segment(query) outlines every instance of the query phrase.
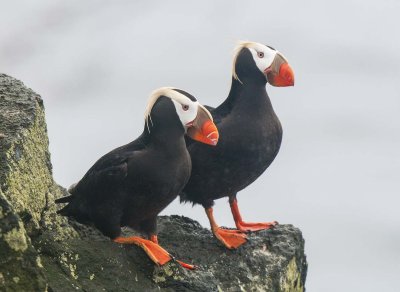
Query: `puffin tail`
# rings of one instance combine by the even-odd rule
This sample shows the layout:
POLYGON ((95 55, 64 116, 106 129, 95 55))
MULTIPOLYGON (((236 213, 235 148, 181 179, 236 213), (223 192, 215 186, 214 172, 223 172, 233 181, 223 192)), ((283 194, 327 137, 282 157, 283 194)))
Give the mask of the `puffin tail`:
POLYGON ((61 209, 57 211, 57 215, 58 214, 65 216, 71 216, 74 212, 73 208, 75 196, 74 197, 75 189, 77 184, 74 184, 69 187, 68 192, 70 195, 59 198, 55 200, 55 203, 58 204, 65 203, 69 203, 61 209))
POLYGON ((59 198, 55 200, 55 203, 59 204, 60 203, 68 203, 72 201, 72 195, 68 196, 67 196, 59 198))
POLYGON ((73 218, 77 221, 81 223, 85 223, 91 221, 89 220, 89 216, 85 207, 85 203, 80 200, 75 195, 71 195, 69 196, 63 197, 56 200, 54 201, 58 204, 59 203, 68 203, 64 207, 57 211, 56 212, 57 214, 68 217, 72 217, 73 218))
POLYGON ((56 205, 57 204, 64 203, 69 203, 55 213, 65 216, 70 216, 71 214, 71 207, 73 200, 73 196, 71 195, 69 196, 62 197, 60 198, 55 200, 56 205))
POLYGON ((67 206, 66 206, 61 209, 56 211, 56 213, 61 215, 64 216, 69 216, 70 214, 70 209, 68 204, 67 206))
POLYGON ((192 204, 192 207, 197 204, 198 204, 198 203, 194 201, 190 198, 189 197, 186 192, 184 192, 182 191, 179 195, 179 199, 180 203, 181 203, 185 204, 189 202, 190 203, 192 204))

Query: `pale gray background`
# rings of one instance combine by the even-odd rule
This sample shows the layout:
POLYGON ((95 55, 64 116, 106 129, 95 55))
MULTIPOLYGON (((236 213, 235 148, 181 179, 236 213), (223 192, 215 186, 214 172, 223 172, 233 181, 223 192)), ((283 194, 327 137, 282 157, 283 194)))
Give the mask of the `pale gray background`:
MULTIPOLYGON (((143 113, 149 92, 159 86, 172 85, 188 90, 206 104, 219 105, 229 91, 232 51, 237 40, 252 40, 271 45, 285 54, 296 73, 296 85, 292 88, 267 88, 284 129, 283 145, 277 159, 264 175, 238 196, 246 220, 275 220, 296 225, 303 231, 309 263, 307 291, 399 291, 400 261, 400 217, 399 213, 400 133, 400 73, 399 0, 373 1, 166 1, 63 1, 41 1, 7 1, 0 6, 0 71, 22 80, 42 96, 45 101, 55 179, 65 187, 78 180, 97 158, 108 151, 137 137, 143 128, 143 113)), ((201 208, 174 202, 163 214, 183 214, 199 220, 205 227, 209 225, 201 208)), ((234 226, 226 200, 219 200, 215 206, 219 224, 234 226)))

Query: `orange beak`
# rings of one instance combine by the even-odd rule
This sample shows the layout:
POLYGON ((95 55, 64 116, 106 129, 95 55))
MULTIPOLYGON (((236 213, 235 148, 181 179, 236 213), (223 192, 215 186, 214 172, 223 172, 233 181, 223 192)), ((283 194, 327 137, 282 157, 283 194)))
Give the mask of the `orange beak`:
POLYGON ((273 86, 280 87, 293 86, 294 84, 294 73, 292 69, 284 57, 279 53, 278 52, 273 62, 270 67, 265 70, 264 73, 266 74, 268 82, 273 86))
POLYGON ((187 135, 193 139, 200 142, 210 145, 215 146, 218 142, 219 137, 219 133, 216 126, 213 122, 211 115, 205 108, 199 106, 198 114, 195 119, 186 126, 190 126, 187 131, 187 135))

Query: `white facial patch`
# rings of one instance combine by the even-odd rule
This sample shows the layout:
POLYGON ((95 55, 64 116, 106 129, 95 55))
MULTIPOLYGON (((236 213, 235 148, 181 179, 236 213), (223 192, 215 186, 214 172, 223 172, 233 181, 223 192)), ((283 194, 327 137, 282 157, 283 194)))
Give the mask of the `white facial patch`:
POLYGON ((256 64, 260 71, 263 72, 268 68, 269 68, 274 60, 277 53, 277 51, 273 50, 266 46, 261 44, 255 43, 255 44, 248 48, 251 53, 256 64))
POLYGON ((253 42, 240 42, 238 46, 237 46, 235 50, 235 54, 233 64, 233 70, 232 74, 235 79, 240 80, 236 73, 235 69, 237 57, 242 49, 245 48, 249 49, 252 55, 256 65, 260 71, 264 73, 265 70, 270 67, 275 58, 278 51, 272 49, 265 45, 259 43, 253 42))
POLYGON ((149 99, 147 107, 145 113, 145 122, 149 130, 149 121, 151 124, 151 118, 150 114, 153 107, 159 97, 164 96, 169 97, 173 102, 177 113, 185 129, 187 129, 187 124, 193 121, 196 117, 198 112, 198 108, 200 107, 207 113, 211 120, 212 120, 211 114, 200 104, 196 101, 192 101, 191 99, 175 90, 173 90, 177 88, 169 87, 162 87, 152 92, 149 99))
POLYGON ((195 119, 197 115, 199 103, 197 101, 195 102, 191 101, 188 97, 187 101, 183 101, 183 103, 181 103, 182 101, 179 102, 173 99, 172 100, 175 106, 177 114, 181 121, 185 129, 187 129, 187 125, 195 119))

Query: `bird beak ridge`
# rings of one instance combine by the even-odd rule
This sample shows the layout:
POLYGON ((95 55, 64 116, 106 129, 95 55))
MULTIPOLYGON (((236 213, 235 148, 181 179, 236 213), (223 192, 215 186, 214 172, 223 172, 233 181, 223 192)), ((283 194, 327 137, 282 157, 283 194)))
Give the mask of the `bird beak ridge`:
POLYGON ((204 107, 200 105, 198 111, 196 118, 191 122, 186 125, 189 127, 186 134, 194 140, 210 145, 215 146, 218 142, 219 137, 219 133, 217 128, 213 121, 210 113, 204 107))
POLYGON ((275 58, 270 67, 269 67, 263 72, 266 76, 269 83, 273 86, 279 87, 294 86, 294 74, 293 70, 288 63, 284 56, 278 52, 275 57, 275 58))

